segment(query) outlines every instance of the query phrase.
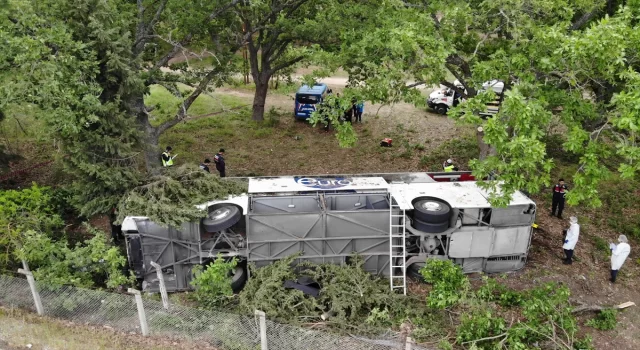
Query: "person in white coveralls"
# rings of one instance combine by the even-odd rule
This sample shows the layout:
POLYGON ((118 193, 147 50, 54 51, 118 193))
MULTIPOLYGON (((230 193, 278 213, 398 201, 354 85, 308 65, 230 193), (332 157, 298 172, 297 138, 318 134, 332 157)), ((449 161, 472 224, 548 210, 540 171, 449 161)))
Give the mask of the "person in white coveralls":
POLYGON ((628 243, 627 237, 624 235, 620 235, 618 239, 619 244, 610 243, 610 248, 612 253, 611 260, 611 275, 610 282, 615 283, 619 269, 621 268, 630 253, 630 246, 628 243))
POLYGON ((572 259, 575 247, 578 241, 580 231, 580 227, 578 223, 577 217, 573 216, 570 219, 570 226, 566 233, 564 240, 563 248, 566 256, 566 258, 562 263, 568 265, 572 264, 572 259))

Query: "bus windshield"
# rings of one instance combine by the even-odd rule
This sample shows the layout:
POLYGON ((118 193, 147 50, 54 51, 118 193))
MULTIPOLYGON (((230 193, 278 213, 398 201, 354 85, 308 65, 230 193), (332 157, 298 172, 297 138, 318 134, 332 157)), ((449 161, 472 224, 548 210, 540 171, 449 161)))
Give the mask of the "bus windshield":
POLYGON ((320 97, 316 95, 298 94, 296 97, 298 103, 305 104, 315 104, 319 102, 320 98, 320 97))

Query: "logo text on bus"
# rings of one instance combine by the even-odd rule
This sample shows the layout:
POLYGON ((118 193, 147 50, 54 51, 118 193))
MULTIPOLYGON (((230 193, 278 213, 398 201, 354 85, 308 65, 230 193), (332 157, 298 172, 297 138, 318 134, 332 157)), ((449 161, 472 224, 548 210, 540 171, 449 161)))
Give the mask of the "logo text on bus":
POLYGON ((305 177, 303 178, 295 178, 296 182, 307 187, 321 189, 332 189, 344 187, 352 184, 351 179, 347 178, 309 178, 305 177))

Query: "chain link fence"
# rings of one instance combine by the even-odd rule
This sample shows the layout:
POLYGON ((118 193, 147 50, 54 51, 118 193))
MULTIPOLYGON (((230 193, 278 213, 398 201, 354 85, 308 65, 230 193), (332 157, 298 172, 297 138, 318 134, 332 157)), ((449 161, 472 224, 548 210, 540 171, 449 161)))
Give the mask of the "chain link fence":
MULTIPOLYGON (((161 301, 143 299, 144 318, 140 316, 134 296, 130 294, 122 294, 64 286, 55 288, 35 282, 35 285, 41 300, 44 315, 71 321, 75 323, 107 326, 120 331, 146 333, 140 323, 145 321, 149 335, 165 337, 178 340, 205 341, 222 350, 288 349, 311 350, 323 350, 346 349, 354 350, 421 349, 401 343, 399 339, 373 340, 345 336, 287 325, 265 320, 261 322, 259 316, 254 317, 214 311, 197 309, 179 305, 171 305, 166 310, 161 301), (261 329, 261 323, 265 329, 261 329)), ((37 311, 28 281, 22 278, 0 275, 0 306, 37 311)))

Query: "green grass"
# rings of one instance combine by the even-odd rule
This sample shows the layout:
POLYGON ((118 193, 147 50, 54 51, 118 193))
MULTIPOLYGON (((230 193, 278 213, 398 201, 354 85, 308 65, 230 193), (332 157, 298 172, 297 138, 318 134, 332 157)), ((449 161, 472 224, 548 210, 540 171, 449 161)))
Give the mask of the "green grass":
MULTIPOLYGON (((273 78, 269 85, 269 92, 287 95, 295 93, 301 85, 301 83, 294 81, 287 81, 281 79, 278 84, 277 89, 273 87, 275 86, 275 78, 273 78)), ((255 90, 255 85, 252 80, 247 84, 244 83, 243 79, 239 78, 232 78, 229 86, 240 90, 251 92, 253 93, 255 90)))
POLYGON ((472 135, 468 135, 461 135, 461 138, 449 140, 444 143, 428 154, 421 157, 419 164, 420 167, 426 167, 428 171, 442 171, 442 161, 451 158, 455 159, 460 170, 464 170, 468 169, 469 160, 477 158, 479 155, 476 138, 472 135))
POLYGON ((0 331, 0 349, 24 349, 31 343, 30 349, 67 349, 71 350, 90 349, 125 349, 129 350, 138 349, 149 349, 153 350, 166 349, 192 349, 196 344, 183 341, 175 343, 168 342, 164 339, 125 334, 101 327, 94 327, 70 323, 45 317, 41 317, 19 310, 0 309, 0 323, 2 327, 0 331))
MULTIPOLYGON (((151 121, 152 125, 158 125, 174 116, 177 112, 181 104, 182 100, 163 87, 158 85, 152 85, 150 88, 150 94, 145 97, 145 104, 156 108, 151 113, 152 117, 151 121)), ((235 96, 214 93, 212 94, 203 94, 198 97, 190 107, 188 112, 190 116, 195 116, 213 113, 218 113, 232 108, 236 108, 248 104, 235 96)), ((192 90, 188 87, 180 84, 179 88, 183 94, 192 90)))

